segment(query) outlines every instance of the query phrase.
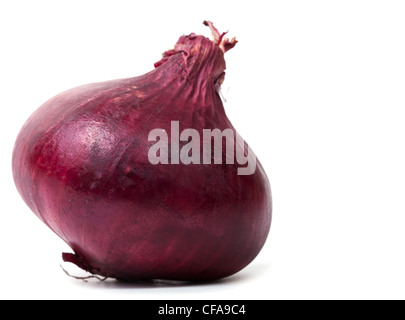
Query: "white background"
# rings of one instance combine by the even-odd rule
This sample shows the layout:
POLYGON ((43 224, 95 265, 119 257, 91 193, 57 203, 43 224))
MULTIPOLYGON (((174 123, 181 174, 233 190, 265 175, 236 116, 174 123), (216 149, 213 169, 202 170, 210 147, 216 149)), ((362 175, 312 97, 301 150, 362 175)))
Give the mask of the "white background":
MULTIPOLYGON (((0 299, 318 299, 405 299, 405 40, 405 3, 401 1, 200 1, 17 1, 0 1, 0 90, 1 118, 0 196, 0 299), (11 170, 11 153, 18 131, 31 113, 45 101, 62 91, 81 84, 139 75, 151 70, 163 51, 171 48, 181 35, 193 32, 210 36, 209 30, 201 24, 204 19, 213 20, 218 28, 238 38, 239 44, 226 55, 228 69, 223 91, 226 100, 225 108, 233 124, 253 148, 266 169, 272 185, 274 202, 274 217, 269 239, 259 257, 247 268, 234 276, 216 283, 180 285, 162 283, 154 285, 91 281, 86 283, 67 277, 60 268, 62 251, 69 251, 68 247, 27 208, 14 187, 11 170)), ((80 274, 79 269, 63 264, 71 273, 80 274)))

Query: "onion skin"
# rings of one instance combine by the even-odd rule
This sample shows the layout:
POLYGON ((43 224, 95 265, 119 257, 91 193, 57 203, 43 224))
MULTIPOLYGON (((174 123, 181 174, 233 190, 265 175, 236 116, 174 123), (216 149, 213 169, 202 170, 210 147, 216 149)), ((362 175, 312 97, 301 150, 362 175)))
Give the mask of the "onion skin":
POLYGON ((264 169, 258 160, 255 173, 251 175, 237 175, 238 164, 150 164, 147 153, 153 142, 148 142, 148 134, 152 129, 163 128, 170 135, 171 121, 179 121, 181 131, 187 128, 202 129, 234 129, 227 117, 217 91, 223 79, 225 67, 224 53, 237 42, 220 37, 218 42, 193 34, 180 38, 174 49, 167 52, 154 70, 142 76, 86 85, 62 93, 46 102, 30 117, 21 130, 16 141, 13 156, 13 174, 18 191, 33 212, 74 250, 74 254, 65 253, 62 258, 94 274, 129 281, 156 279, 199 281, 214 280, 232 275, 247 266, 258 254, 264 245, 270 229, 272 209, 270 185, 264 169))

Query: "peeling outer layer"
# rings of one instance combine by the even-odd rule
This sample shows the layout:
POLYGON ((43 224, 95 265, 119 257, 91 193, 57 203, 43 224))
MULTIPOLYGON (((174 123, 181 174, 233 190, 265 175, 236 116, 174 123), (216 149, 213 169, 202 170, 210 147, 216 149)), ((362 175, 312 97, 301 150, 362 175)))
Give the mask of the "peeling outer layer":
POLYGON ((62 253, 62 258, 64 262, 66 262, 74 264, 85 271, 95 275, 98 275, 108 277, 114 277, 115 276, 103 274, 101 270, 93 268, 94 267, 90 266, 86 260, 76 254, 68 253, 62 253))

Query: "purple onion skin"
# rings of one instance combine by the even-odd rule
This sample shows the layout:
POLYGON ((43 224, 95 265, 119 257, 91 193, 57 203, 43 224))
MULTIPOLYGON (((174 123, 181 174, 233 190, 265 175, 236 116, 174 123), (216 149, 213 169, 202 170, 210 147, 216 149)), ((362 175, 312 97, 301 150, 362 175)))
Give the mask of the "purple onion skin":
POLYGON ((258 254, 264 245, 270 229, 272 210, 270 184, 260 161, 253 175, 237 175, 238 164, 164 164, 152 165, 148 159, 148 150, 155 142, 148 142, 148 133, 155 128, 164 128, 170 137, 170 121, 179 121, 181 131, 187 128, 197 129, 201 134, 203 129, 234 129, 227 117, 217 91, 225 69, 224 50, 207 38, 192 34, 180 38, 174 50, 167 52, 154 70, 142 76, 86 85, 61 93, 44 104, 28 119, 18 136, 13 155, 13 173, 17 188, 25 202, 38 217, 73 249, 74 254, 63 254, 63 258, 94 274, 129 281, 156 279, 199 281, 214 280, 232 275, 247 266, 258 254))

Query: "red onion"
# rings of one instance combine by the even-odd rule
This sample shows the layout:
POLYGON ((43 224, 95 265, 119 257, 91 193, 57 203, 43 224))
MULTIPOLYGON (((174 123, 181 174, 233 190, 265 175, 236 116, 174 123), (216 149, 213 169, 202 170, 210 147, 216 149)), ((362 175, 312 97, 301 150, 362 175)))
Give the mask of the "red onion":
MULTIPOLYGON (((199 281, 216 279, 232 275, 245 267, 258 255, 266 240, 270 229, 272 205, 269 181, 262 166, 253 153, 240 139, 225 113, 219 92, 225 73, 224 53, 235 45, 237 41, 226 38, 215 29, 211 22, 205 22, 212 30, 213 40, 194 34, 180 37, 174 49, 164 53, 162 60, 155 64, 154 70, 142 76, 80 86, 60 94, 43 104, 25 123, 16 141, 13 157, 13 172, 16 185, 23 199, 34 213, 73 249, 74 253, 63 253, 63 259, 76 265, 93 274, 130 281, 142 279, 163 279, 199 281), (209 164, 194 155, 188 164, 181 162, 177 148, 181 150, 193 136, 177 137, 173 125, 177 126, 180 133, 190 128, 201 135, 208 129, 224 132, 229 128, 235 135, 235 154, 245 158, 244 162, 231 161, 224 147, 220 153, 224 161, 215 157, 216 147, 211 146, 208 153, 209 164), (167 154, 163 147, 154 155, 169 162, 151 163, 150 154, 160 139, 151 139, 151 132, 160 132, 168 137, 167 154), (241 174, 240 170, 246 162, 256 164, 254 172, 241 174)), ((197 149, 191 148, 184 151, 183 158, 197 149)), ((203 148, 202 139, 192 145, 203 148)), ((201 159, 207 155, 206 151, 200 154, 201 159)))

